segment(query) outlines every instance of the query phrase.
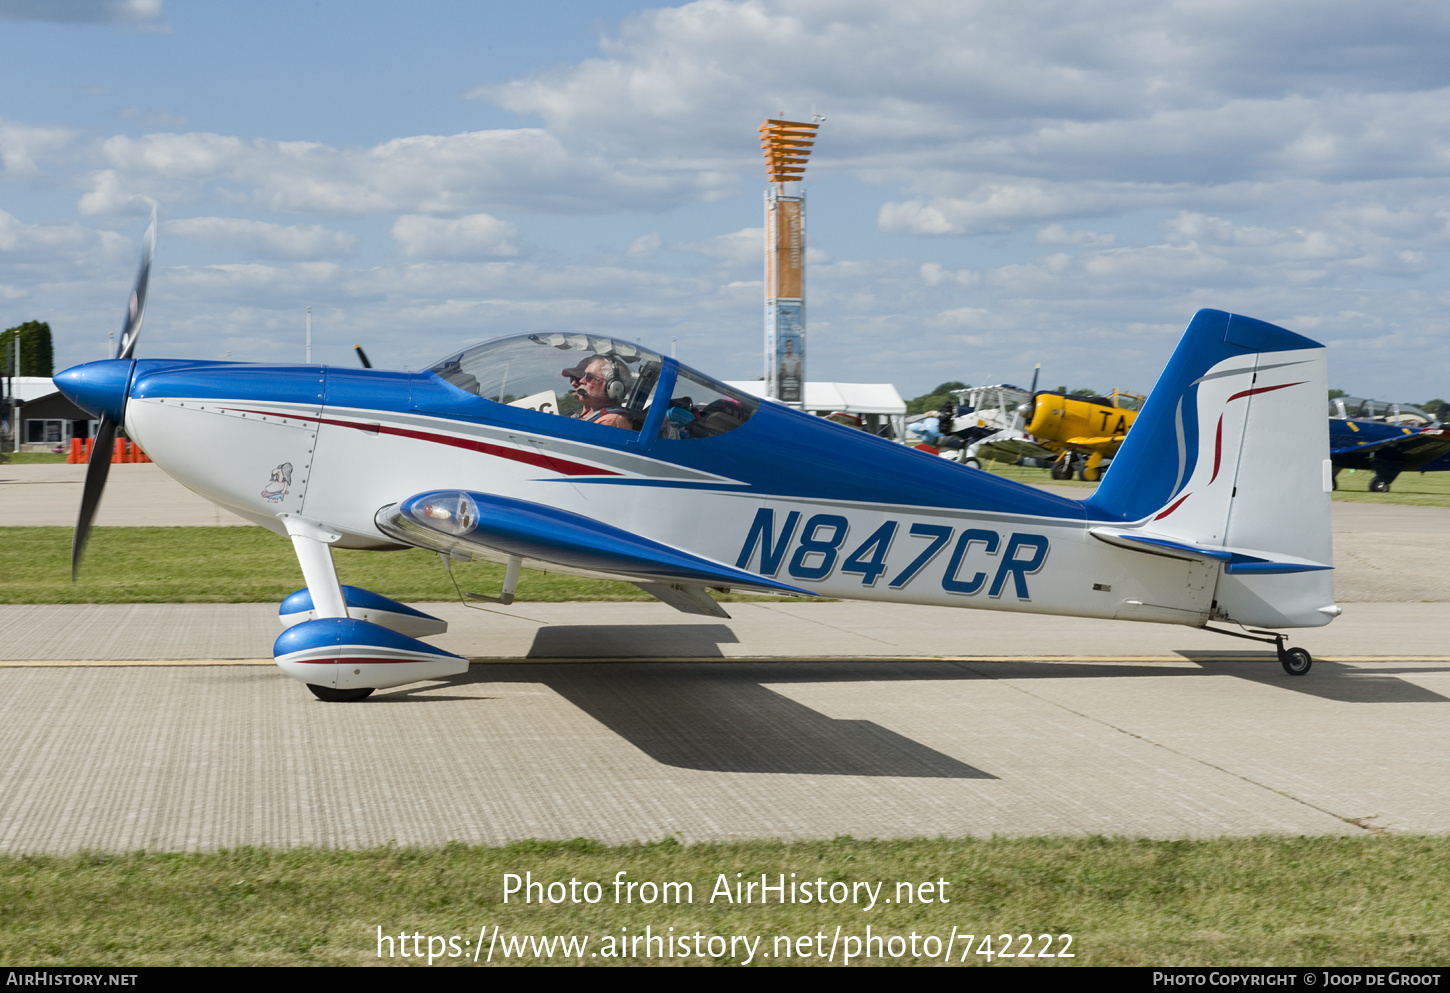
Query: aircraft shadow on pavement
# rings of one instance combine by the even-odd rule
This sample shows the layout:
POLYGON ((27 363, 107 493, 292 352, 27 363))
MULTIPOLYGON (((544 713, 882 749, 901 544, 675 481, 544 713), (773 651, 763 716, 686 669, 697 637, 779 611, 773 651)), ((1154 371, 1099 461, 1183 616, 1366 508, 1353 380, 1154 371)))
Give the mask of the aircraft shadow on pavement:
POLYGON ((1276 662, 1261 665, 1262 654, 1244 653, 1242 660, 1226 660, 1232 653, 1179 650, 1178 654, 1202 666, 1205 673, 1226 674, 1257 683, 1279 687, 1333 701, 1355 703, 1391 703, 1448 702, 1450 698, 1398 677, 1399 673, 1427 672, 1432 670, 1389 669, 1394 664, 1367 669, 1335 662, 1317 661, 1306 676, 1288 676, 1276 662))
POLYGON ((1227 675, 1268 686, 1340 702, 1361 703, 1447 702, 1448 698, 1398 676, 1447 671, 1441 668, 1393 669, 1393 661, 1370 670, 1336 662, 1316 661, 1309 675, 1292 676, 1284 672, 1274 656, 1251 652, 1238 653, 1180 650, 1175 653, 1200 666, 1196 670, 1153 662, 1071 662, 1007 660, 1000 662, 971 661, 959 664, 989 678, 1032 678, 1077 679, 1104 678, 1200 678, 1204 676, 1227 675))
POLYGON ((539 628, 527 657, 532 658, 724 658, 720 645, 738 643, 738 637, 724 624, 665 624, 661 625, 549 625, 539 628))
MULTIPOLYGON (((766 687, 763 682, 796 682, 790 677, 810 664, 742 663, 738 664, 617 662, 608 664, 494 664, 475 668, 465 679, 470 682, 527 682, 545 685, 658 762, 675 767, 720 772, 965 779, 998 778, 868 720, 835 720, 766 687)), ((976 678, 937 662, 935 678, 976 678)), ((865 664, 873 670, 889 670, 900 679, 902 664, 865 664)), ((839 674, 846 666, 833 665, 828 668, 839 674)))

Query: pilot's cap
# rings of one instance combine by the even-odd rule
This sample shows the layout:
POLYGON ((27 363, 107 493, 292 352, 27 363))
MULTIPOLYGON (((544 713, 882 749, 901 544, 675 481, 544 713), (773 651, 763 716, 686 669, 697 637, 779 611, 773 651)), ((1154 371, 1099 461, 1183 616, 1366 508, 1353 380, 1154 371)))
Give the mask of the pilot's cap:
POLYGON ((571 379, 578 380, 583 378, 589 364, 600 356, 590 355, 581 360, 575 367, 562 369, 562 375, 571 379))

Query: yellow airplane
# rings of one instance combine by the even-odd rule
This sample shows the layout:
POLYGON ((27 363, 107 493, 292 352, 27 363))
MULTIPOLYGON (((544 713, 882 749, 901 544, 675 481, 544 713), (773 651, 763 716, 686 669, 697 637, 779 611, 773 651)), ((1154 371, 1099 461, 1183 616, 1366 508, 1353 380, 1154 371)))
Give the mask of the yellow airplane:
POLYGON ((1059 454, 1050 468, 1053 479, 1070 479, 1076 455, 1087 455, 1086 461, 1078 472, 1078 477, 1088 482, 1101 479, 1101 463, 1115 455, 1143 402, 1142 396, 1116 390, 1109 396, 1083 396, 1049 392, 1036 392, 1030 404, 1030 416, 1024 430, 1044 446, 1059 454))

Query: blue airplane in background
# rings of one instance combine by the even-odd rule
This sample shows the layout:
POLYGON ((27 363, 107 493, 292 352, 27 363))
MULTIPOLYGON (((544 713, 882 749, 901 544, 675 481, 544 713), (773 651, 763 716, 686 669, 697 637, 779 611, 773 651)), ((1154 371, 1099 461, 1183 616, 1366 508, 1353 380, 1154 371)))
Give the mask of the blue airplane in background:
POLYGON ((1334 487, 1338 489, 1338 474, 1343 468, 1369 470, 1375 473, 1368 486, 1370 492, 1389 492, 1391 484, 1404 471, 1428 472, 1450 470, 1450 432, 1441 421, 1447 409, 1445 405, 1433 416, 1415 406, 1342 396, 1329 402, 1330 449, 1334 470, 1334 487))

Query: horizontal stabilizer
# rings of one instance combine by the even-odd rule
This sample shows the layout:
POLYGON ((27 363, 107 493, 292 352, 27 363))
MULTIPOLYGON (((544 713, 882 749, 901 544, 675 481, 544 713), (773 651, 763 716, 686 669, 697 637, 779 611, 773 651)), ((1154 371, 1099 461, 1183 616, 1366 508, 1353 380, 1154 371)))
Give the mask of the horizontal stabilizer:
POLYGON ((424 492, 377 513, 378 527, 399 540, 448 554, 458 547, 472 545, 508 555, 646 582, 703 586, 725 586, 764 592, 811 596, 815 593, 679 549, 588 517, 533 502, 470 491, 447 490, 424 492))
POLYGON ((1329 570, 1333 566, 1267 551, 1195 544, 1182 538, 1155 534, 1143 531, 1100 526, 1089 529, 1091 534, 1104 542, 1144 553, 1195 560, 1221 562, 1228 574, 1282 574, 1329 570))

